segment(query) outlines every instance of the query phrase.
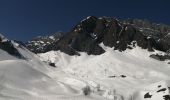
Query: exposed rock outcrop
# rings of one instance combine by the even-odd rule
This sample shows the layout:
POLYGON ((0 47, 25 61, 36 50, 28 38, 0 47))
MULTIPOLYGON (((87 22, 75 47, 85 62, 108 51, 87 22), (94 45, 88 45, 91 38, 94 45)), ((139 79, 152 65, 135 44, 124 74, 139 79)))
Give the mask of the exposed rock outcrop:
MULTIPOLYGON (((165 52, 170 49, 170 46, 168 41, 170 40, 169 36, 167 36, 170 31, 170 27, 165 25, 158 25, 145 20, 136 20, 138 19, 130 20, 126 20, 120 21, 115 18, 103 17, 98 18, 94 16, 90 16, 80 22, 69 32, 65 35, 61 37, 56 41, 50 42, 50 44, 42 44, 40 43, 41 46, 35 44, 35 43, 31 43, 36 40, 34 40, 27 44, 27 47, 32 51, 36 53, 40 53, 45 52, 52 50, 60 50, 70 55, 79 55, 78 51, 79 52, 85 52, 88 54, 99 55, 105 52, 102 47, 99 46, 100 43, 103 43, 105 46, 114 47, 115 50, 123 51, 127 49, 127 48, 132 49, 136 45, 140 47, 149 51, 159 50, 165 52), (46 45, 44 46, 41 45, 46 45)), ((37 39, 37 41, 43 40, 41 39, 37 39)))

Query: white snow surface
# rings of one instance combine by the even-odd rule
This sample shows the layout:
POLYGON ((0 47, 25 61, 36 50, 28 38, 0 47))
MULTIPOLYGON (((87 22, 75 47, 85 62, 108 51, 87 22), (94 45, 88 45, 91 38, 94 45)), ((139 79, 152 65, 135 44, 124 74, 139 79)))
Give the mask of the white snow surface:
POLYGON ((170 37, 170 33, 169 33, 164 37, 170 37))
MULTIPOLYGON (((151 58, 149 56, 151 53, 136 46, 136 48, 124 52, 114 51, 113 48, 105 47, 102 43, 100 46, 107 51, 104 54, 96 56, 92 55, 88 55, 85 53, 81 53, 80 52, 81 56, 70 56, 66 54, 59 51, 52 51, 36 55, 30 52, 30 51, 16 43, 12 42, 15 47, 26 59, 19 59, 10 55, 6 52, 0 49, 0 100, 164 100, 162 96, 170 94, 168 88, 170 85, 169 78, 170 80, 170 66, 165 62, 158 61, 151 58), (87 86, 90 86, 91 90, 91 94, 87 96, 83 95, 82 89, 87 86), (56 64, 56 67, 51 67, 44 62, 51 62, 56 64), (149 92, 152 96, 152 98, 144 98, 145 94, 149 92), (160 90, 166 88, 166 90, 162 92, 156 92, 160 90)), ((161 53, 163 52, 157 51, 152 53, 161 53)))
POLYGON ((84 96, 82 92, 82 88, 86 86, 86 83, 77 79, 61 70, 62 69, 54 68, 41 61, 40 60, 38 56, 32 53, 25 48, 13 42, 14 47, 27 59, 19 59, 15 57, 10 55, 6 52, 0 49, 0 100, 105 100, 105 98, 101 96, 94 94, 90 96, 84 96))
MULTIPOLYGON (((149 91, 154 91, 158 88, 146 88, 147 86, 151 86, 160 82, 166 83, 166 87, 170 86, 169 82, 170 78, 170 65, 167 64, 167 62, 164 62, 153 59, 149 57, 150 54, 161 53, 163 53, 159 51, 151 52, 149 52, 136 46, 134 49, 130 50, 129 49, 124 52, 114 51, 113 48, 105 47, 102 43, 100 46, 106 51, 105 53, 97 56, 93 55, 88 55, 85 53, 81 53, 81 56, 70 56, 66 54, 59 51, 51 51, 46 53, 40 54, 39 55, 42 61, 49 62, 53 62, 55 63, 57 67, 56 69, 60 69, 64 72, 75 77, 75 78, 79 80, 78 82, 70 83, 68 82, 67 84, 79 86, 79 87, 83 85, 82 83, 85 83, 89 85, 93 89, 94 93, 104 97, 108 99, 115 100, 146 100, 145 98, 144 97, 144 93, 146 93, 149 91), (98 87, 99 85, 100 87, 99 91, 97 91, 98 87), (124 76, 126 77, 121 77, 124 76), (119 99, 114 99, 117 98, 119 99)), ((163 98, 163 94, 154 94, 153 98, 147 99, 148 100, 164 100, 163 98)), ((62 79, 62 82, 65 82, 65 79, 62 79)))

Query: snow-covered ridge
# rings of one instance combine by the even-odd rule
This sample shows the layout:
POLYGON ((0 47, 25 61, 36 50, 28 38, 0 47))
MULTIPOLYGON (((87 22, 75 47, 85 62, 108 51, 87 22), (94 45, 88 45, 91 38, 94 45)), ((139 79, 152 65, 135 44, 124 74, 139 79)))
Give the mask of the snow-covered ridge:
POLYGON ((0 38, 1 42, 6 42, 8 39, 4 36, 1 34, 0 33, 0 38))

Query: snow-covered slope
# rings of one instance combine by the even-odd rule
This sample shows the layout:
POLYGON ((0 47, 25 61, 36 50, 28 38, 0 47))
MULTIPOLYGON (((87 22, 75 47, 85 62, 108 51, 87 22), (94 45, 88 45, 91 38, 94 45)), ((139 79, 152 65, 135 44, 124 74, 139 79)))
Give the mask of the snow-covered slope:
POLYGON ((105 100, 100 96, 95 96, 85 97, 82 93, 82 88, 87 84, 83 82, 73 78, 73 77, 68 75, 61 70, 56 69, 39 60, 38 56, 32 53, 24 47, 14 42, 12 42, 13 47, 24 57, 20 59, 17 57, 13 56, 9 54, 5 51, 0 49, 0 100, 73 100, 77 99, 92 100, 96 100, 94 99, 101 100, 105 100), (76 86, 73 81, 76 81, 79 86, 76 86), (70 82, 73 82, 71 86, 70 82), (54 72, 55 69, 55 74, 54 72))
MULTIPOLYGON (((146 50, 142 49, 139 47, 137 47, 133 49, 132 50, 128 49, 124 52, 116 51, 113 50, 113 48, 106 47, 102 44, 101 43, 102 48, 106 51, 104 54, 98 55, 88 55, 85 53, 81 53, 81 56, 70 56, 66 54, 59 51, 51 51, 46 53, 40 54, 39 55, 42 61, 55 63, 57 67, 56 69, 60 69, 64 71, 64 72, 74 76, 77 78, 82 80, 88 84, 93 88, 95 94, 97 94, 102 95, 102 96, 107 98, 114 99, 116 95, 119 99, 117 100, 146 100, 144 99, 151 100, 166 100, 162 97, 166 95, 165 94, 169 96, 169 92, 163 93, 156 93, 154 92, 159 91, 158 85, 163 85, 161 86, 166 87, 170 86, 169 82, 170 78, 170 67, 165 60, 165 62, 158 61, 149 57, 149 55, 157 53, 162 54, 163 54, 163 52, 157 51, 153 52, 149 52, 146 50), (153 96, 150 98, 145 98, 145 94, 147 94, 147 92, 151 92, 152 91, 153 96), (162 81, 162 83, 156 83, 159 82, 162 81), (153 84, 158 84, 156 85, 151 85, 153 84), (155 98, 159 98, 160 99, 155 99, 155 98)), ((62 79, 63 82, 66 79, 62 79)), ((75 82, 74 85, 78 85, 75 82)), ((72 84, 74 83, 69 83, 72 84)))
MULTIPOLYGON (((104 54, 96 56, 92 55, 88 55, 85 53, 81 53, 81 56, 70 56, 66 54, 59 51, 52 51, 45 53, 39 55, 39 57, 26 49, 26 48, 12 41, 13 45, 24 58, 25 59, 20 59, 10 55, 6 51, 0 50, 0 100, 57 100, 97 100, 156 100, 169 100, 163 98, 169 98, 169 78, 170 74, 169 73, 170 69, 167 63, 165 62, 158 61, 148 57, 151 53, 138 47, 131 50, 128 49, 124 52, 117 51, 113 51, 113 48, 106 47, 101 44, 102 48, 107 51, 104 54), (82 89, 87 86, 90 86, 92 92, 90 96, 86 96, 82 93, 82 89), (54 68, 41 61, 50 62, 54 62, 58 67, 54 68), (39 60, 40 57, 42 61, 39 60)), ((157 51, 156 53, 162 53, 157 51)))

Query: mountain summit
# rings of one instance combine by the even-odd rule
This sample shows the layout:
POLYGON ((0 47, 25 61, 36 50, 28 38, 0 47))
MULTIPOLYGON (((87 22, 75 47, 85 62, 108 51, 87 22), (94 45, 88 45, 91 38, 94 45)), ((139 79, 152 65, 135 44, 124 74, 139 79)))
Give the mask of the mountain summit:
MULTIPOLYGON (((30 44, 31 42, 27 44, 27 47, 32 51, 36 53, 40 53, 49 51, 54 50, 59 50, 66 53, 70 55, 79 55, 78 51, 79 52, 85 52, 90 55, 99 55, 104 53, 106 51, 99 45, 102 43, 106 46, 110 47, 114 47, 114 50, 118 50, 122 52, 123 51, 127 49, 132 49, 136 46, 138 46, 151 52, 155 50, 166 52, 170 50, 170 35, 169 37, 170 30, 170 26, 162 24, 158 24, 150 22, 146 20, 135 19, 119 20, 115 18, 105 17, 100 17, 98 18, 94 16, 90 16, 76 24, 74 28, 63 36, 57 37, 57 41, 55 41, 49 44, 42 44, 41 46, 36 43, 30 44), (39 48, 43 48, 41 51, 38 51, 34 49, 34 47, 39 48), (42 47, 42 45, 46 45, 46 47, 42 47)), ((38 40, 38 41, 43 39, 35 39, 38 40)))
POLYGON ((170 38, 170 28, 166 25, 152 23, 146 20, 133 19, 123 20, 119 20, 115 18, 90 16, 78 23, 67 33, 58 32, 48 36, 39 36, 28 42, 25 45, 21 42, 9 40, 0 34, 0 99, 5 100, 24 100, 28 98, 31 100, 39 100, 43 99, 54 100, 95 100, 170 100, 170 66, 169 68, 170 60, 170 46, 169 42, 170 38))

